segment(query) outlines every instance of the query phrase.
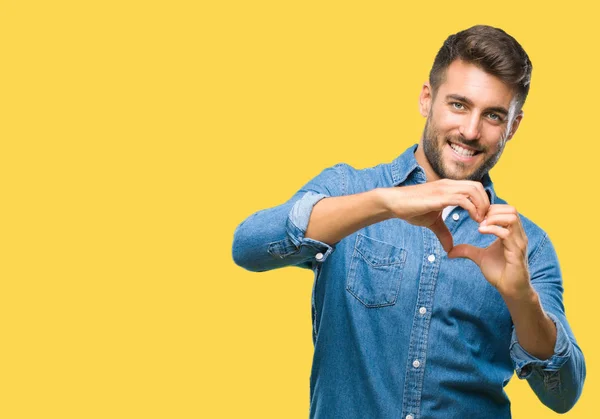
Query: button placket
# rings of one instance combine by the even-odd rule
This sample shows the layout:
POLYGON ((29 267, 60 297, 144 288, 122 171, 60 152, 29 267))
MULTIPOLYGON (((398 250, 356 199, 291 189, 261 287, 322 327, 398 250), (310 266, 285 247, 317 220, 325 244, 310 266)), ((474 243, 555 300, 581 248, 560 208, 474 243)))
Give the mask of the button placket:
POLYGON ((425 368, 431 316, 427 315, 432 306, 436 284, 443 252, 439 239, 428 229, 423 229, 424 251, 421 273, 418 284, 417 297, 409 343, 409 348, 403 397, 402 413, 404 418, 415 418, 419 416, 421 401, 425 368))

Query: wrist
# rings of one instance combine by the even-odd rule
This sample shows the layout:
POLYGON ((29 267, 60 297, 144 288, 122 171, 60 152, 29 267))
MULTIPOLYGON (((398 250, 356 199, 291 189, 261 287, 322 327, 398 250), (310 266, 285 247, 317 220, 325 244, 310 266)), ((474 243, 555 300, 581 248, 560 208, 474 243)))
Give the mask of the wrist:
POLYGON ((395 189, 399 188, 377 188, 372 191, 375 197, 378 206, 381 210, 383 214, 384 219, 390 219, 396 217, 395 213, 393 209, 393 202, 397 199, 397 195, 395 189))
POLYGON ((539 296, 533 287, 529 283, 528 286, 523 288, 522 290, 515 290, 508 292, 501 293, 502 296, 510 312, 512 313, 530 308, 539 306, 539 296))

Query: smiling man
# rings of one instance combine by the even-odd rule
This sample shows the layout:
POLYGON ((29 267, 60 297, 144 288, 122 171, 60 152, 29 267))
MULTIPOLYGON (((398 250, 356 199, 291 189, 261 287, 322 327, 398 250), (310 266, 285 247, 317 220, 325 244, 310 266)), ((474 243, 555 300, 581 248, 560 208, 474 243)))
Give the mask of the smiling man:
POLYGON ((497 163, 508 141, 513 137, 523 118, 522 107, 528 94, 532 65, 520 43, 500 29, 477 25, 449 37, 440 49, 420 96, 420 111, 427 119, 420 143, 411 147, 390 163, 360 170, 343 163, 326 169, 281 205, 254 213, 240 224, 234 233, 233 258, 238 265, 256 272, 288 266, 304 267, 314 271, 312 310, 314 354, 310 382, 310 418, 510 418, 510 403, 504 390, 515 370, 519 378, 526 379, 542 403, 557 412, 566 412, 576 403, 581 393, 586 372, 584 358, 564 313, 562 277, 555 249, 546 233, 496 194, 488 172, 497 163))
MULTIPOLYGON (((420 98, 421 112, 427 120, 420 148, 416 152, 418 162, 432 170, 426 172, 429 181, 439 178, 479 180, 496 164, 504 149, 505 144, 514 134, 523 116, 518 99, 513 97, 513 89, 500 79, 490 74, 477 66, 459 58, 454 60, 445 71, 443 84, 438 81, 425 84, 420 98), (432 97, 432 89, 440 99, 436 101, 432 97)), ((527 95, 528 83, 523 89, 522 95, 527 95)), ((434 80, 438 73, 433 73, 432 78, 434 80)), ((436 67, 433 71, 440 71, 436 67)))

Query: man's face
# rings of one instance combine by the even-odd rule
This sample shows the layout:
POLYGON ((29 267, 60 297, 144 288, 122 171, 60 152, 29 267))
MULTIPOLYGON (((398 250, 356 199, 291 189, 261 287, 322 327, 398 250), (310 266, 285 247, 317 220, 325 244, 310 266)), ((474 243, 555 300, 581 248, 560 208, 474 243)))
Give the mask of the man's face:
POLYGON ((515 133, 523 114, 515 115, 514 92, 498 78, 485 72, 477 67, 456 59, 447 69, 445 80, 439 87, 435 99, 431 97, 431 91, 427 83, 421 94, 421 112, 427 119, 421 142, 422 150, 432 171, 440 178, 479 180, 495 165, 502 153, 506 143, 515 133))

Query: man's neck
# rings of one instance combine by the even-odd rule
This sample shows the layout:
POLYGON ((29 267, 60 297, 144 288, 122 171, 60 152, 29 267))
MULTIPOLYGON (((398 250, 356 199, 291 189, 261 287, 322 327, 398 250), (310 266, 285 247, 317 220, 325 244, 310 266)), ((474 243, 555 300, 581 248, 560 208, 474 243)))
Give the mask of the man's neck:
POLYGON ((428 182, 437 180, 442 179, 435 172, 432 168, 427 158, 424 153, 422 143, 421 141, 418 146, 414 153, 415 154, 415 158, 418 164, 424 169, 426 176, 426 181, 428 182))

